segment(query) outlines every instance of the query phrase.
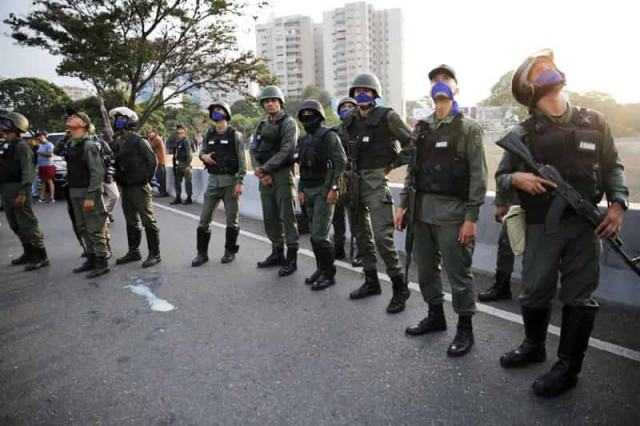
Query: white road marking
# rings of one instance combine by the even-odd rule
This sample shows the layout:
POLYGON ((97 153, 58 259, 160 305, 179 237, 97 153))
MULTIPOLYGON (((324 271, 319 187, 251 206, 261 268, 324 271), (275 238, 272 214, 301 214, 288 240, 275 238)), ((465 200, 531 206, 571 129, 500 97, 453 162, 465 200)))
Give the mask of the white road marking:
MULTIPOLYGON (((640 352, 602 340, 591 337, 589 343, 591 347, 638 362, 640 362, 640 352)), ((515 323, 523 324, 521 315, 516 314, 481 303, 476 303, 478 311, 515 323)), ((154 206, 164 210, 168 211, 199 221, 199 216, 154 202, 154 206)), ((271 244, 269 238, 247 231, 241 230, 239 234, 268 244, 271 244)), ((361 270, 352 266, 348 263, 341 261, 335 261, 336 265, 348 270, 359 273, 361 270)), ((549 325, 548 333, 556 336, 560 336, 560 327, 549 325)), ((315 258, 314 254, 310 250, 301 248, 298 252, 308 257, 315 258)), ((420 294, 420 289, 418 284, 414 282, 410 282, 408 287, 420 294)), ((212 225, 222 229, 227 225, 212 220, 212 225)), ((382 273, 378 273, 380 279, 390 282, 388 275, 382 273)), ((445 292, 445 300, 451 302, 451 294, 445 292)))

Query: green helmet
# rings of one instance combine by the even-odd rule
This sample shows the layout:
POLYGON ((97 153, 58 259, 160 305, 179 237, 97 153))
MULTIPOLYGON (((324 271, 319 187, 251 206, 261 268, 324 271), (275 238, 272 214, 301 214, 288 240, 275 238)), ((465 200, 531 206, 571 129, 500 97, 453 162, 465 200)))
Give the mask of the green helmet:
POLYGON ((349 96, 355 99, 355 88, 367 88, 373 90, 376 98, 381 97, 382 91, 380 82, 377 76, 371 73, 359 73, 354 79, 350 86, 349 91, 349 96))
POLYGON ((563 73, 557 69, 555 65, 553 52, 549 49, 544 49, 529 56, 518 68, 513 75, 511 87, 513 95, 517 102, 525 106, 530 107, 534 106, 540 98, 547 94, 560 85, 565 85, 566 81, 563 73), (561 75, 563 79, 558 82, 541 86, 529 81, 529 75, 533 66, 540 60, 548 60, 561 75))
POLYGON ((259 96, 259 100, 260 104, 266 99, 275 98, 279 99, 282 105, 284 105, 284 95, 282 91, 279 87, 272 85, 263 88, 259 96))
POLYGON ((29 122, 27 118, 23 115, 19 113, 11 111, 4 114, 0 115, 0 121, 9 121, 6 123, 2 123, 2 127, 6 126, 6 130, 16 129, 23 133, 28 131, 29 127, 29 122))
POLYGON ((337 113, 339 114, 341 107, 346 103, 351 103, 355 106, 357 106, 357 101, 351 97, 342 97, 344 98, 340 99, 337 105, 337 113))
POLYGON ((307 99, 300 104, 298 111, 298 118, 300 118, 302 110, 309 110, 317 112, 322 118, 324 121, 326 117, 323 106, 319 101, 312 99, 307 99))
POLYGON ((226 113, 226 118, 228 122, 231 118, 231 109, 228 103, 227 103, 223 101, 218 101, 209 105, 208 108, 210 116, 211 116, 214 107, 219 107, 224 109, 226 113))
POLYGON ((66 108, 66 110, 67 118, 75 115, 76 116, 80 118, 86 125, 88 130, 91 125, 92 125, 91 121, 89 117, 86 113, 79 111, 78 111, 73 108, 66 108))

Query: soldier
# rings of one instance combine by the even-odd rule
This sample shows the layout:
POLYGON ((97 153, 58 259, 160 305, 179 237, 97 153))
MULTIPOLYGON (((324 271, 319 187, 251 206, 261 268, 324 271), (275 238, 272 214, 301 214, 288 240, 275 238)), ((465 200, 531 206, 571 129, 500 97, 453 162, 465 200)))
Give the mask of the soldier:
POLYGON ((161 262, 160 251, 159 229, 153 213, 152 200, 152 193, 150 183, 154 175, 157 162, 156 156, 147 141, 135 132, 138 122, 138 115, 127 107, 118 107, 109 112, 110 117, 114 120, 114 129, 119 136, 113 145, 113 151, 116 168, 115 179, 121 188, 121 200, 127 228, 128 252, 122 257, 116 260, 116 265, 124 264, 142 259, 139 249, 142 235, 141 228, 141 221, 145 231, 149 254, 142 267, 149 267, 161 262))
MULTIPOLYGON (((344 259, 346 256, 345 247, 346 237, 346 216, 349 217, 350 231, 355 232, 354 227, 349 216, 351 207, 350 198, 350 194, 347 192, 340 195, 334 210, 333 224, 334 232, 333 236, 334 240, 334 251, 335 259, 344 259)), ((357 103, 353 98, 347 97, 343 97, 339 102, 337 106, 337 112, 341 121, 345 118, 349 112, 357 107, 357 103)), ((343 134, 341 124, 337 124, 333 129, 337 132, 341 139, 343 147, 346 153, 348 147, 348 135, 343 134)), ((356 250, 356 254, 352 260, 352 266, 357 267, 362 267, 362 259, 358 256, 356 250)), ((367 229, 371 235, 367 238, 372 238, 371 225, 369 221, 366 225, 367 229)), ((345 183, 348 179, 348 173, 345 173, 345 183)), ((347 171, 349 170, 347 163, 347 171)))
POLYGON ((354 224, 358 249, 358 254, 362 257, 365 281, 358 289, 350 293, 350 299, 359 299, 373 295, 382 294, 376 267, 376 247, 384 262, 393 286, 393 295, 387 307, 387 313, 398 313, 404 310, 405 304, 410 295, 394 241, 393 199, 385 176, 394 168, 407 163, 406 155, 398 155, 396 139, 400 141, 403 148, 407 148, 411 140, 411 130, 391 108, 376 106, 376 99, 382 95, 380 82, 374 74, 363 73, 356 76, 349 89, 349 96, 357 101, 358 109, 351 112, 343 119, 342 126, 348 138, 348 156, 354 159, 357 165, 357 170, 351 170, 352 178, 360 180, 357 198, 350 201, 357 203, 357 219, 354 224), (370 220, 374 238, 367 230, 370 220))
POLYGON ((69 110, 66 126, 71 136, 58 142, 54 150, 57 155, 63 155, 67 164, 67 176, 69 191, 70 203, 73 209, 76 230, 82 239, 86 250, 86 259, 82 265, 72 270, 75 274, 90 271, 86 278, 94 278, 109 272, 107 241, 108 230, 106 225, 107 215, 102 197, 105 171, 100 145, 92 139, 89 130, 91 126, 91 121, 85 113, 69 110))
POLYGON ((529 108, 530 116, 512 130, 531 151, 536 162, 555 166, 566 180, 587 200, 596 204, 606 192, 609 205, 603 220, 594 232, 584 220, 570 207, 564 209, 557 232, 549 234, 545 230, 545 219, 552 201, 558 196, 553 190, 554 184, 537 176, 514 156, 505 151, 496 173, 497 186, 503 191, 516 190, 527 221, 525 249, 523 256, 523 288, 520 297, 526 339, 518 348, 503 355, 500 360, 502 367, 511 368, 546 361, 545 341, 551 309, 551 301, 557 289, 559 271, 561 287, 559 297, 563 304, 561 330, 557 361, 548 373, 537 378, 531 386, 538 396, 555 396, 575 387, 599 305, 590 297, 599 284, 601 243, 598 237, 605 238, 616 236, 620 231, 624 214, 628 207, 628 192, 621 163, 610 128, 603 115, 598 112, 574 106, 565 100, 561 92, 565 84, 565 76, 555 65, 552 50, 542 50, 527 58, 513 74, 512 91, 515 100, 529 108))
POLYGON ((8 112, 0 116, 0 131, 5 135, 5 140, 0 146, 0 193, 2 197, 2 203, 10 227, 19 238, 22 244, 24 252, 21 256, 11 261, 11 265, 25 265, 26 272, 50 265, 43 241, 43 235, 37 219, 33 213, 31 188, 34 175, 34 169, 33 152, 27 143, 21 140, 21 133, 29 131, 29 123, 26 117, 16 112, 8 112))
POLYGON ((454 98, 458 91, 456 73, 450 66, 443 64, 430 71, 431 95, 435 103, 435 112, 417 123, 415 131, 416 145, 415 167, 408 170, 401 205, 397 210, 395 218, 396 229, 400 229, 408 203, 407 192, 409 185, 415 185, 416 193, 414 218, 408 218, 415 226, 414 255, 418 269, 421 292, 429 307, 428 316, 417 325, 406 329, 406 334, 414 336, 436 331, 444 331, 447 327, 443 309, 444 292, 440 272, 441 260, 450 283, 454 310, 458 315, 457 333, 447 352, 452 357, 466 355, 474 344, 472 317, 476 310, 473 278, 471 268, 476 229, 480 206, 484 203, 487 185, 487 169, 484 151, 482 127, 472 119, 462 115, 454 98))
POLYGON ((297 253, 299 245, 299 237, 295 213, 295 198, 293 156, 299 131, 294 119, 289 116, 284 109, 284 96, 279 87, 267 85, 260 93, 259 101, 267 116, 258 126, 250 147, 251 159, 255 170, 255 174, 260 180, 259 188, 266 232, 272 244, 272 253, 263 261, 258 262, 258 268, 281 266, 279 276, 291 275, 297 268, 297 253), (287 254, 285 259, 284 248, 285 241, 287 246, 287 254))
POLYGON ((183 178, 184 178, 187 197, 183 204, 187 205, 192 203, 192 168, 191 164, 192 158, 192 144, 186 135, 186 130, 182 125, 178 125, 176 132, 177 136, 172 148, 173 164, 175 181, 174 182, 176 197, 170 204, 174 205, 182 203, 181 198, 181 187, 183 178))
POLYGON ((512 297, 510 285, 511 275, 513 271, 515 257, 511 248, 507 231, 507 227, 503 220, 509 209, 512 203, 508 195, 503 195, 500 190, 496 192, 494 217, 497 222, 502 224, 499 236, 497 254, 495 282, 494 285, 484 292, 479 293, 478 298, 480 302, 487 302, 501 300, 510 300, 512 297))
POLYGON ((215 102, 208 106, 210 116, 214 123, 205 133, 199 156, 209 174, 208 186, 204 196, 204 204, 197 230, 197 256, 192 262, 192 266, 197 267, 208 261, 208 247, 211 234, 210 229, 211 220, 221 200, 224 204, 226 219, 226 233, 225 250, 220 262, 225 263, 232 262, 239 249, 237 242, 239 231, 239 208, 238 203, 243 191, 243 180, 246 173, 246 162, 243 138, 242 134, 228 124, 231 119, 231 110, 228 104, 224 102, 215 102))
POLYGON ((346 166, 346 155, 342 146, 340 139, 334 131, 320 124, 326 119, 322 104, 316 100, 308 99, 301 104, 299 109, 298 118, 304 127, 306 134, 300 139, 295 157, 300 166, 300 178, 298 190, 298 199, 300 204, 307 212, 311 226, 311 242, 317 265, 316 271, 309 277, 305 279, 305 284, 309 284, 312 291, 322 290, 335 284, 336 269, 334 265, 334 253, 329 236, 329 230, 332 220, 334 207, 339 197, 339 182, 346 166))

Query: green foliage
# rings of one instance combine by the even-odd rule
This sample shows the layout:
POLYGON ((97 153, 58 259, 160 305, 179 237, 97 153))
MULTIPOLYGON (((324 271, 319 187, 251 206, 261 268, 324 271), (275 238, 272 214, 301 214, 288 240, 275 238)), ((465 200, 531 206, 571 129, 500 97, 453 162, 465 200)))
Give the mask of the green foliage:
POLYGON ((251 138, 262 118, 260 117, 248 117, 241 114, 234 114, 230 123, 230 125, 242 133, 244 137, 245 147, 248 148, 251 138))
POLYGON ((235 102, 231 105, 232 115, 238 114, 247 117, 259 117, 264 114, 257 101, 242 99, 235 102))
POLYGON ((593 109, 603 113, 607 120, 611 128, 613 135, 617 137, 634 136, 640 134, 640 104, 620 104, 609 94, 596 91, 590 91, 585 93, 581 93, 569 92, 570 100, 573 105, 593 109))
POLYGON ((511 90, 511 81, 515 70, 510 70, 501 76, 496 84, 492 86, 489 97, 479 103, 479 106, 500 106, 505 114, 509 109, 512 115, 513 114, 521 120, 527 116, 528 112, 526 108, 518 103, 513 97, 511 90))
POLYGON ((135 101, 143 90, 152 88, 152 97, 140 110, 140 122, 143 126, 155 111, 162 108, 167 102, 180 97, 195 88, 205 87, 224 91, 246 86, 248 82, 268 74, 262 59, 255 58, 253 52, 240 52, 235 36, 236 24, 231 19, 251 11, 247 8, 264 7, 263 1, 251 4, 240 0, 110 0, 36 0, 32 11, 25 17, 12 14, 4 22, 11 28, 11 36, 21 45, 38 47, 62 58, 57 70, 60 75, 73 76, 92 83, 97 88, 98 100, 106 89, 119 87, 123 82, 127 88, 127 107, 134 108, 135 101))
POLYGON ((19 112, 28 118, 32 129, 44 128, 49 131, 59 130, 63 127, 62 118, 65 113, 65 107, 71 105, 71 101, 61 87, 38 78, 18 78, 16 79, 6 79, 0 82, 0 110, 19 112))

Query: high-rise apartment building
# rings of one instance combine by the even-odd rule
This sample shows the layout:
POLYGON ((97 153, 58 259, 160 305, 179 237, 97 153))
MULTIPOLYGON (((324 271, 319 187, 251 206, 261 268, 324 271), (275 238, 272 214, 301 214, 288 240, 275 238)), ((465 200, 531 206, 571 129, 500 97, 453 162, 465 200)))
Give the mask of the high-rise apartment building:
POLYGON ((315 83, 316 72, 315 71, 314 27, 311 17, 296 15, 279 18, 270 18, 267 23, 256 25, 256 44, 257 56, 268 58, 269 71, 279 79, 286 96, 299 96, 305 87, 315 83))
POLYGON ((405 106, 403 64, 404 60, 403 49, 403 17, 400 9, 392 9, 376 11, 373 6, 364 2, 354 2, 323 14, 323 32, 324 78, 325 88, 336 98, 347 94, 349 85, 355 76, 361 72, 371 72, 377 75, 381 81, 383 102, 387 106, 394 108, 401 116, 405 117, 405 106))

